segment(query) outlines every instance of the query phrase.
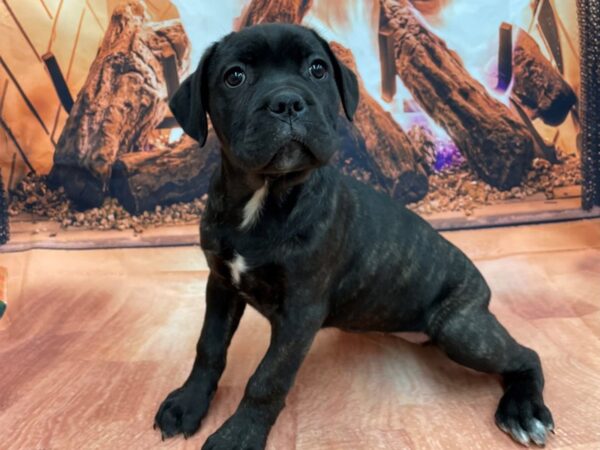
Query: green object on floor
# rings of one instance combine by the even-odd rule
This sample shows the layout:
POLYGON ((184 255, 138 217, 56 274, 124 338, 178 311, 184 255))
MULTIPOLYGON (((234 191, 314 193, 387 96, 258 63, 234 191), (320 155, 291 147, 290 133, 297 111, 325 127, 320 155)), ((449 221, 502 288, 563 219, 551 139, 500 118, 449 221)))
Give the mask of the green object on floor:
POLYGON ((0 317, 1 319, 6 309, 6 304, 5 302, 0 300, 0 317))

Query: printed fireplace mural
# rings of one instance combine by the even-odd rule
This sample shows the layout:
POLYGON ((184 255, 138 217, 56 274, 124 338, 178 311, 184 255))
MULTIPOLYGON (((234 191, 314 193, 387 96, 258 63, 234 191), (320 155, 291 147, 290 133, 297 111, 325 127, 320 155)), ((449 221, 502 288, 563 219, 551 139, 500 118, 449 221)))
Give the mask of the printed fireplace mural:
POLYGON ((51 223, 63 232, 79 229, 144 231, 147 227, 195 223, 203 208, 210 174, 219 164, 219 143, 211 130, 205 148, 183 135, 165 104, 209 44, 230 31, 262 22, 291 22, 313 27, 327 40, 338 57, 359 75, 361 101, 353 124, 340 118, 342 147, 334 162, 340 170, 386 193, 421 214, 440 229, 571 218, 598 213, 582 211, 582 201, 587 210, 598 203, 597 125, 585 111, 594 104, 593 75, 597 68, 597 42, 580 10, 597 7, 593 1, 527 0, 225 0, 209 4, 185 0, 1 0, 0 17, 5 43, 0 60, 0 165, 9 215, 15 227, 51 223))

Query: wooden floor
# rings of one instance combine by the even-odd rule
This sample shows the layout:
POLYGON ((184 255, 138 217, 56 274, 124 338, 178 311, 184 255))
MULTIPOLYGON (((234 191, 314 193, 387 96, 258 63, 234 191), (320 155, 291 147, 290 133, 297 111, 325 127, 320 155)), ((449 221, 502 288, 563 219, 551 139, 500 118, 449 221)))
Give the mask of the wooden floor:
MULTIPOLYGON (((196 449, 233 411, 241 397, 245 383, 265 351, 268 341, 268 325, 254 310, 247 311, 231 347, 228 366, 211 409, 199 433, 187 441, 180 437, 163 442, 152 426, 154 412, 165 395, 184 380, 189 370, 203 314, 203 294, 207 275, 206 266, 197 247, 79 251, 38 251, 0 254, 0 264, 9 270, 8 310, 0 323, 0 449, 196 449)), ((379 334, 354 335, 334 330, 322 330, 301 370, 284 410, 271 434, 268 449, 329 450, 412 449, 518 449, 492 422, 501 389, 497 379, 458 367, 434 347, 407 343, 397 337, 379 334)), ((518 339, 539 351, 546 373, 546 401, 554 413, 557 429, 547 448, 600 449, 600 220, 536 226, 457 232, 446 235, 472 257, 487 278, 494 293, 492 309, 518 339)))

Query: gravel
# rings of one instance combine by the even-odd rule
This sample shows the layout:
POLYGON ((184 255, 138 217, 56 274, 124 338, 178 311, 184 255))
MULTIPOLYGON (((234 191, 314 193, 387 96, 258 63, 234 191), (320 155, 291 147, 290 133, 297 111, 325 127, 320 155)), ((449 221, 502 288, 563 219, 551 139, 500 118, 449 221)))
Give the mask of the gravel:
POLYGON ((206 195, 189 203, 179 203, 166 206, 157 206, 154 211, 147 211, 137 216, 131 215, 114 199, 110 198, 106 199, 102 207, 81 211, 75 209, 66 195, 62 187, 52 191, 47 185, 45 177, 40 177, 33 175, 28 175, 18 185, 15 190, 11 191, 11 199, 9 207, 9 215, 14 216, 22 212, 31 213, 60 223, 62 228, 81 228, 103 230, 124 230, 131 229, 140 234, 146 228, 161 225, 174 225, 194 223, 198 222, 206 204, 206 195))
POLYGON ((544 195, 547 200, 556 198, 555 189, 563 187, 581 185, 581 171, 579 158, 572 154, 559 154, 562 163, 553 165, 547 161, 539 158, 534 159, 532 166, 523 184, 508 191, 502 191, 492 187, 478 178, 468 167, 466 163, 435 173, 429 177, 430 188, 426 197, 419 202, 408 205, 409 208, 422 215, 429 215, 435 213, 453 211, 463 212, 466 216, 470 216, 475 208, 513 199, 523 199, 540 193, 544 195))
MULTIPOLYGON (((61 187, 53 191, 47 186, 45 177, 27 175, 10 194, 9 215, 14 216, 23 212, 31 213, 60 223, 63 228, 81 228, 103 230, 124 230, 131 229, 138 233, 149 227, 197 223, 204 209, 206 202, 206 195, 189 203, 180 203, 167 206, 157 206, 154 211, 148 211, 136 216, 131 215, 114 199, 106 199, 102 207, 80 212, 74 208, 61 187)), ((521 199, 541 193, 548 199, 554 199, 557 188, 581 184, 580 164, 577 155, 559 155, 563 163, 554 165, 542 159, 535 159, 523 185, 507 191, 499 191, 480 180, 470 171, 465 163, 449 167, 439 172, 432 173, 429 178, 430 188, 428 195, 421 201, 408 205, 409 208, 424 216, 439 212, 458 211, 470 216, 475 208, 507 200, 521 199)))

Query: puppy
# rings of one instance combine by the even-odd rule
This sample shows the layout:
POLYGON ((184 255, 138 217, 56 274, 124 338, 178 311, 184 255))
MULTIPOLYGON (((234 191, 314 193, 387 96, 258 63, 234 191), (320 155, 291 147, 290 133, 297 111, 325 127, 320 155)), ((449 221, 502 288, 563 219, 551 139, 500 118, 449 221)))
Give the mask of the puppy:
POLYGON ((272 426, 285 403, 285 398, 318 330, 328 326, 350 331, 423 332, 453 360, 473 369, 502 375, 505 390, 496 413, 496 424, 520 443, 544 445, 554 424, 542 396, 544 382, 539 358, 535 352, 517 343, 489 311, 490 289, 473 263, 422 219, 376 190, 338 173, 327 163, 338 147, 338 115, 342 109, 351 121, 359 100, 356 76, 335 58, 327 43, 312 30, 293 25, 270 24, 255 26, 227 36, 206 51, 196 71, 184 81, 170 102, 173 114, 185 132, 203 144, 207 135, 207 113, 222 145, 222 162, 211 181, 207 206, 201 222, 201 244, 210 268, 206 297, 206 313, 191 374, 182 386, 169 394, 160 406, 154 421, 164 437, 193 434, 201 424, 225 366, 227 350, 247 303, 267 317, 273 330, 268 351, 248 383, 243 398, 235 413, 207 441, 202 449, 263 449, 272 426))

